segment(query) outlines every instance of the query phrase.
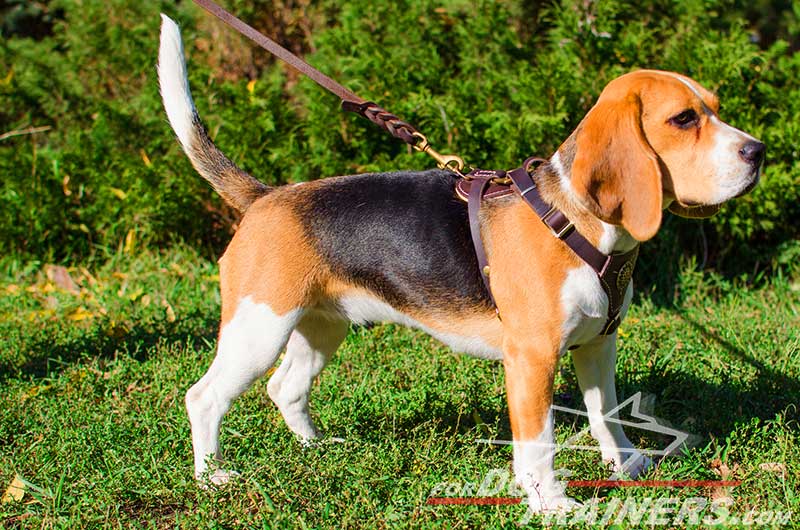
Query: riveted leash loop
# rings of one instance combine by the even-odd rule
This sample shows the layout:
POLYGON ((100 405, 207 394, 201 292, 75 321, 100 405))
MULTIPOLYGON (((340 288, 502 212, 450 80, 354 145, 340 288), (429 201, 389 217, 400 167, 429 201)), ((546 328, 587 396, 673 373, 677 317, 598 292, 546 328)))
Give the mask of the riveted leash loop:
POLYGON ((314 81, 319 85, 340 98, 342 109, 363 116, 393 136, 412 146, 416 150, 430 155, 441 169, 448 169, 460 175, 465 165, 460 157, 453 155, 443 155, 432 149, 426 137, 411 125, 374 103, 360 97, 318 70, 221 7, 212 0, 194 0, 194 2, 230 26, 234 29, 314 81))

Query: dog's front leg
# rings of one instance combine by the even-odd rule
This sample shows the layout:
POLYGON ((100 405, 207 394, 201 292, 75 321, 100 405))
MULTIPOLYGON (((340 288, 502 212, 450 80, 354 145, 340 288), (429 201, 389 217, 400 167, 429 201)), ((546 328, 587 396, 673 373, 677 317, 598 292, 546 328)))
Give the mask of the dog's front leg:
POLYGON ((553 429, 552 396, 553 380, 558 360, 558 350, 525 340, 506 339, 504 345, 504 362, 510 419, 514 443, 514 471, 517 483, 527 492, 530 511, 538 512, 567 509, 576 505, 575 501, 566 496, 563 485, 556 480, 554 469, 555 447, 553 429))
POLYGON ((599 443, 603 460, 612 464, 615 473, 624 473, 635 478, 652 465, 652 461, 640 453, 627 438, 618 419, 618 413, 613 411, 618 407, 615 385, 616 339, 615 332, 612 336, 601 336, 573 351, 572 356, 578 380, 587 410, 592 435, 599 443))

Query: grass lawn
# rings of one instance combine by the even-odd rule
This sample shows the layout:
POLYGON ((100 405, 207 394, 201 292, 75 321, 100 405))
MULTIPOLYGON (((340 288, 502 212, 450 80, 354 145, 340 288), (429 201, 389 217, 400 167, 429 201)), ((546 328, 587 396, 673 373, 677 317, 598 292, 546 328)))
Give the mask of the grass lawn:
MULTIPOLYGON (((294 440, 267 395, 265 379, 234 404, 223 425, 222 444, 240 479, 222 490, 199 490, 193 482, 189 425, 183 405, 183 394, 203 373, 213 357, 219 301, 216 266, 183 247, 161 252, 123 251, 96 269, 69 268, 74 287, 36 263, 2 262, 0 296, 0 495, 18 475, 24 484, 22 500, 0 503, 0 526, 11 528, 138 527, 372 528, 395 527, 519 527, 525 506, 430 506, 425 501, 440 483, 480 482, 490 469, 510 470, 510 448, 477 443, 481 438, 510 438, 502 365, 453 354, 425 335, 393 326, 355 327, 319 381, 312 396, 312 409, 323 432, 346 441, 304 448, 294 440)), ((675 302, 656 304, 656 298, 639 298, 621 329, 617 387, 621 400, 641 391, 650 412, 693 436, 682 457, 667 458, 644 478, 659 480, 741 480, 741 485, 726 490, 703 488, 571 488, 568 492, 579 500, 681 497, 732 498, 731 512, 740 515, 751 509, 793 511, 789 524, 800 526, 800 436, 797 420, 800 396, 800 275, 789 265, 754 284, 686 271, 676 281, 675 302)), ((605 479, 609 474, 595 452, 564 450, 557 454, 557 467, 570 469, 573 479, 605 479)), ((572 362, 565 358, 556 381, 556 404, 582 408, 572 362)), ((563 440, 586 426, 581 418, 557 414, 557 438, 563 440)), ((660 435, 628 429, 628 435, 637 445, 658 449, 664 442, 660 435)), ((534 516, 531 528, 543 522, 534 516)))

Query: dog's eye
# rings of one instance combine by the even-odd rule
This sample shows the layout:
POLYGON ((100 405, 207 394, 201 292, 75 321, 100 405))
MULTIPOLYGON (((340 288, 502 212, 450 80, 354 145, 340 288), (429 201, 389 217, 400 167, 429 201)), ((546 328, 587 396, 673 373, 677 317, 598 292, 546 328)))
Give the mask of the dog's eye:
POLYGON ((687 109, 669 119, 669 121, 671 124, 680 128, 688 128, 696 124, 698 120, 698 116, 696 112, 692 109, 687 109))

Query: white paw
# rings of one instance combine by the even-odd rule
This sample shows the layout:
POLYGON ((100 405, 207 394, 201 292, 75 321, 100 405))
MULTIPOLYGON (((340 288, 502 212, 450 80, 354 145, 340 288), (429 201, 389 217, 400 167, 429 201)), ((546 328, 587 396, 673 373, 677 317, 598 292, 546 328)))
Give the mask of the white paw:
POLYGON ((531 492, 528 496, 528 511, 536 514, 563 513, 569 512, 580 507, 581 503, 565 495, 545 496, 541 495, 536 492, 531 492))
POLYGON ((313 436, 298 436, 298 440, 303 448, 309 448, 316 447, 320 445, 320 437, 317 435, 313 436))
POLYGON ((615 471, 611 478, 616 479, 627 477, 634 479, 642 475, 652 468, 654 464, 652 459, 643 454, 637 450, 622 452, 619 461, 623 462, 619 465, 617 459, 612 459, 612 469, 615 471))
POLYGON ((204 489, 208 489, 215 486, 222 486, 228 484, 233 478, 241 476, 238 472, 231 470, 216 469, 212 473, 208 474, 204 473, 197 478, 200 487, 204 489))
POLYGON ((565 483, 555 481, 547 480, 543 483, 533 480, 530 476, 529 479, 517 482, 527 496, 528 512, 538 514, 568 512, 580 506, 579 502, 567 496, 564 489, 565 483))
POLYGON ((303 438, 300 438, 301 445, 305 448, 316 447, 336 443, 343 443, 346 441, 344 438, 336 437, 324 437, 326 438, 318 437, 314 438, 307 437, 303 438))
POLYGON ((625 464, 625 472, 634 479, 644 474, 654 466, 654 463, 652 459, 642 454, 637 451, 625 464))

